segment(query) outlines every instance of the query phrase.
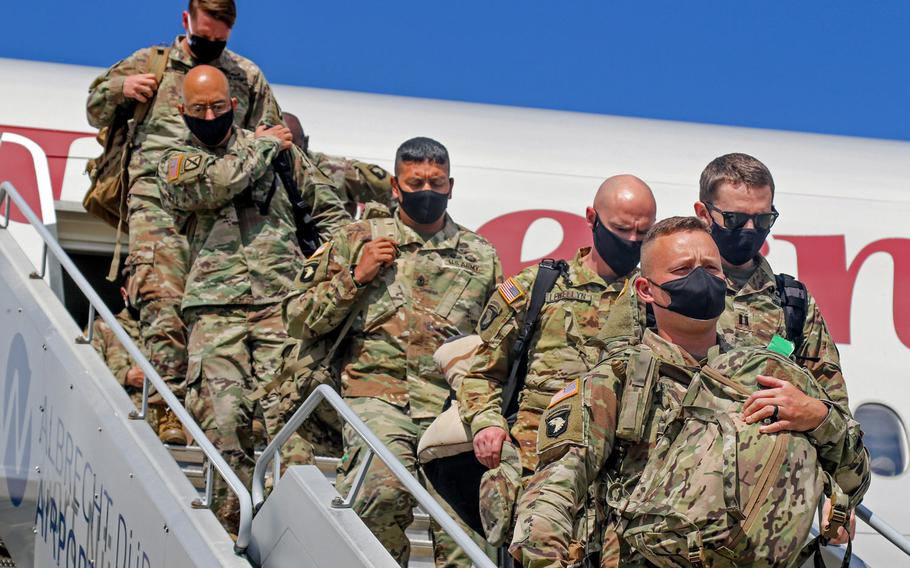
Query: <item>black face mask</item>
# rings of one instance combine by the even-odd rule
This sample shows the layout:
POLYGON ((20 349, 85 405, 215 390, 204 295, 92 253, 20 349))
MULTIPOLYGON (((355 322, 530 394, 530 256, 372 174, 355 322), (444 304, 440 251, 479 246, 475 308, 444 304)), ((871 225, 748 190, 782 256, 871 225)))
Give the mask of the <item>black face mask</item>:
POLYGON ((684 277, 669 281, 662 284, 651 283, 667 292, 670 297, 670 304, 666 306, 656 305, 692 319, 701 320, 709 320, 720 316, 725 308, 726 283, 723 279, 712 275, 702 267, 697 267, 684 277))
POLYGON ((596 216, 593 231, 593 243, 598 254, 609 266, 617 276, 624 276, 628 274, 636 267, 640 259, 641 241, 632 241, 620 237, 610 230, 596 216))
POLYGON ((212 40, 196 35, 192 33, 192 28, 188 26, 188 35, 187 39, 190 50, 194 58, 198 63, 205 64, 212 62, 220 56, 225 48, 227 42, 223 40, 212 40))
POLYGON ((743 228, 735 229, 729 229, 721 226, 712 219, 711 234, 724 260, 735 266, 743 265, 751 260, 757 255, 769 233, 769 230, 747 229, 743 228))
POLYGON ((201 118, 194 117, 184 114, 183 118, 188 128, 197 139, 207 146, 213 147, 219 145, 227 136, 233 124, 234 114, 232 107, 225 113, 210 120, 201 118))
POLYGON ((411 192, 405 191, 399 188, 399 201, 402 208, 412 220, 421 225, 432 223, 440 219, 444 214, 446 210, 449 198, 449 193, 441 194, 431 190, 424 190, 411 192))

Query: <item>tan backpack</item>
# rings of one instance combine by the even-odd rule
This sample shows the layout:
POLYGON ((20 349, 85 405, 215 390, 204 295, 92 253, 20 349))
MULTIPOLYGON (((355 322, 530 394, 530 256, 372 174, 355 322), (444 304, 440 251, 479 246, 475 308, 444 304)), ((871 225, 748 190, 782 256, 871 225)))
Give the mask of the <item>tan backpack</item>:
MULTIPOLYGON (((143 122, 158 91, 146 103, 136 103, 131 114, 117 111, 111 124, 100 129, 96 138, 103 148, 102 155, 88 161, 86 168, 91 180, 91 184, 83 200, 85 210, 117 230, 115 249, 115 261, 119 259, 120 237, 123 228, 128 229, 126 210, 126 199, 129 187, 128 170, 133 139, 137 126, 143 122)), ((159 86, 163 77, 171 47, 154 47, 150 56, 148 72, 153 73, 159 86)), ((112 273, 117 271, 114 265, 112 273)))

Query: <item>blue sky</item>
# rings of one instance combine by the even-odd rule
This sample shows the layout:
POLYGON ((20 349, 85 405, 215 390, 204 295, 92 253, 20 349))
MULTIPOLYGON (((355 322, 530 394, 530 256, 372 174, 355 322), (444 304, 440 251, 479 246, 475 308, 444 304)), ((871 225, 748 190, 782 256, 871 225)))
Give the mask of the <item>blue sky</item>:
MULTIPOLYGON (((910 140, 910 0, 856 1, 650 1, 566 0, 561 2, 466 0, 456 2, 370 1, 238 0, 239 18, 229 47, 257 61, 271 82, 424 97, 791 130, 910 140)), ((179 31, 184 0, 51 2, 39 3, 5 1, 0 57, 106 66, 144 45, 170 41, 179 31)))

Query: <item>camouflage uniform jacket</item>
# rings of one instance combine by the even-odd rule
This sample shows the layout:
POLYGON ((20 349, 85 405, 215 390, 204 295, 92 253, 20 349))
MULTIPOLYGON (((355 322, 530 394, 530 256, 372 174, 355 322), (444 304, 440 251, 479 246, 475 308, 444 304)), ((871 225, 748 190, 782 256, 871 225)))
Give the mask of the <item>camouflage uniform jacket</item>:
MULTIPOLYGON (((156 175, 160 157, 167 148, 185 139, 189 133, 176 105, 182 101, 182 81, 187 72, 197 64, 182 47, 183 36, 178 36, 172 44, 167 65, 155 98, 144 121, 136 129, 129 168, 131 194, 160 198, 156 175)), ((226 49, 219 58, 210 63, 225 73, 229 81, 230 95, 238 100, 234 123, 238 127, 253 130, 260 124, 281 124, 281 113, 264 75, 253 62, 226 49)), ((90 87, 87 105, 88 122, 97 129, 111 124, 116 113, 130 110, 137 102, 123 95, 124 79, 130 75, 148 73, 150 56, 155 48, 143 48, 117 63, 96 79, 90 87)))
MULTIPOLYGON (((686 387, 667 373, 693 375, 703 365, 709 365, 728 375, 737 358, 731 354, 718 361, 719 356, 734 350, 721 339, 719 344, 711 348, 705 360, 697 361, 688 353, 649 330, 644 333, 642 343, 650 348, 661 366, 654 394, 655 409, 647 419, 642 443, 626 446, 617 454, 616 428, 624 382, 617 374, 616 365, 625 363, 639 348, 634 346, 612 352, 574 388, 568 388, 554 396, 541 422, 539 434, 539 467, 531 479, 518 507, 513 551, 520 551, 526 566, 555 566, 567 556, 576 512, 582 507, 590 484, 597 483, 601 488, 596 492, 603 497, 607 482, 634 484, 646 464, 650 448, 656 443, 670 409, 679 406, 686 387)), ((835 478, 854 506, 869 487, 869 457, 862 444, 862 434, 858 423, 836 403, 824 400, 829 409, 827 418, 815 429, 805 434, 816 448, 820 462, 835 478)), ((745 354, 754 352, 755 346, 735 349, 745 354)), ((636 564, 633 558, 621 558, 621 565, 636 564)), ((769 357, 768 364, 780 365, 782 359, 769 357)), ((787 372, 801 372, 795 364, 787 372)), ((624 555, 629 548, 622 546, 624 555)))
MULTIPOLYGON (((110 326, 99 317, 93 323, 93 334, 92 345, 120 384, 126 386, 127 371, 136 365, 129 354, 114 334, 110 326)), ((137 345, 141 345, 139 324, 132 316, 128 310, 125 308, 114 316, 130 337, 137 345)))
POLYGON ((349 213, 355 214, 359 203, 377 202, 391 209, 394 207, 389 173, 377 165, 361 162, 357 160, 310 151, 308 155, 313 162, 332 182, 349 213))
MULTIPOLYGON (((176 227, 188 236, 192 263, 182 304, 184 310, 198 306, 253 305, 277 303, 292 289, 293 280, 305 260, 298 246, 292 209, 285 191, 271 165, 279 150, 279 141, 270 137, 255 137, 251 131, 236 129, 228 142, 218 148, 207 148, 187 140, 185 145, 171 147, 162 157, 159 170, 162 190, 162 204, 174 215, 176 227), (262 215, 259 208, 273 188, 277 183, 267 213, 262 215)), ((295 158, 294 174, 305 199, 311 204, 315 220, 326 237, 340 224, 339 220, 349 220, 332 188, 322 174, 295 148, 291 148, 295 158)))
MULTIPOLYGON (((777 289, 774 273, 766 258, 757 256, 758 266, 749 281, 740 290, 731 279, 727 278, 726 308, 718 322, 718 331, 729 344, 740 346, 749 344, 765 347, 775 334, 786 337, 786 322, 777 289)), ((832 339, 815 299, 809 293, 807 313, 803 330, 803 343, 794 354, 795 361, 806 369, 826 391, 831 400, 848 409, 847 391, 840 365, 839 354, 835 343, 832 339)))
MULTIPOLYGON (((628 286, 628 279, 621 278, 609 283, 585 266, 582 259, 591 251, 586 247, 579 250, 569 264, 569 272, 557 280, 541 311, 538 325, 529 343, 527 374, 519 405, 518 416, 510 434, 518 441, 524 469, 533 471, 536 465, 536 448, 539 420, 551 397, 566 385, 567 381, 582 377, 595 366, 599 359, 601 345, 595 340, 603 328, 612 305, 628 286)), ((495 292, 488 302, 478 327, 478 332, 483 342, 479 348, 457 394, 463 420, 470 426, 474 434, 487 427, 496 426, 508 431, 507 419, 501 415, 502 387, 508 377, 512 363, 511 351, 527 312, 530 293, 539 268, 535 265, 525 269, 510 280, 522 293, 510 303, 502 293, 495 292)))
POLYGON ((369 219, 346 226, 330 244, 312 256, 298 280, 307 287, 298 290, 285 300, 284 315, 289 334, 295 337, 309 339, 325 335, 339 327, 354 309, 357 317, 349 334, 348 349, 342 357, 342 393, 349 397, 374 397, 408 410, 412 418, 436 417, 440 412, 450 389, 434 361, 433 353, 448 336, 473 333, 485 302, 501 278, 501 267, 494 248, 485 239, 453 222, 447 214, 444 229, 426 239, 402 222, 397 214, 391 218, 369 219), (384 269, 374 280, 361 288, 355 286, 350 269, 358 264, 364 243, 378 237, 387 237, 397 242, 398 256, 393 265, 384 269))

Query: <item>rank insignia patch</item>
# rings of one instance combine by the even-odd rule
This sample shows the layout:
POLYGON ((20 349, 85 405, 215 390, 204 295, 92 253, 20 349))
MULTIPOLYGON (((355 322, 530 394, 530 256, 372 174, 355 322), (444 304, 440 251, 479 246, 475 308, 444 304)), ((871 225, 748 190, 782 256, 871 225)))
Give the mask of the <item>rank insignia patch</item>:
POLYGON ((492 302, 486 309, 482 315, 478 324, 481 331, 485 331, 492 324, 496 317, 500 315, 501 311, 497 305, 492 302))
POLYGON ((498 290, 509 306, 519 299, 524 296, 524 292, 515 280, 511 277, 506 280, 506 281, 499 285, 498 290))
POLYGON ((567 430, 569 423, 569 415, 571 411, 570 407, 566 406, 553 411, 549 412, 545 420, 547 437, 552 438, 557 438, 567 430))

